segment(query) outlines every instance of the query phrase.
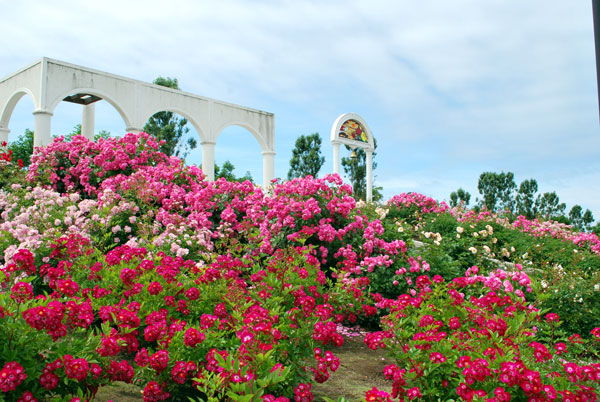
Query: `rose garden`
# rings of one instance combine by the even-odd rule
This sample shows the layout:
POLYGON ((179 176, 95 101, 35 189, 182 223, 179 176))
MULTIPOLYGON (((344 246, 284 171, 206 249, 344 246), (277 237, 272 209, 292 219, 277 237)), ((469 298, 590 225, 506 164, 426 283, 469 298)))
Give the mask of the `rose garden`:
POLYGON ((374 352, 382 348, 389 363, 382 369, 388 385, 370 388, 361 396, 367 401, 415 400, 432 401, 596 401, 600 392, 600 241, 595 234, 576 231, 564 224, 449 207, 421 194, 400 194, 381 204, 356 203, 351 188, 336 175, 275 182, 267 189, 248 182, 206 181, 201 170, 159 152, 157 141, 142 132, 93 142, 84 137, 60 138, 35 152, 27 171, 2 147, 0 156, 0 401, 93 401, 98 391, 115 384, 131 383, 140 389, 144 401, 313 401, 315 384, 329 381, 343 362, 336 353, 347 340, 345 328, 359 326, 364 330, 363 344, 374 352))

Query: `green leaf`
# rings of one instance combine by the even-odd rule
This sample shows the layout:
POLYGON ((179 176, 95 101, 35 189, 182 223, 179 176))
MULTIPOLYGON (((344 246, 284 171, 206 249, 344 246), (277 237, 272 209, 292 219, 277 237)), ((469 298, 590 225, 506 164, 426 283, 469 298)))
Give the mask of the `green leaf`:
POLYGON ((224 358, 219 354, 221 353, 215 352, 214 355, 214 357, 217 362, 221 367, 226 368, 226 362, 224 358))
POLYGON ((254 394, 249 394, 241 396, 240 397, 238 400, 240 402, 250 402, 253 398, 254 394))
POLYGON ((254 395, 255 394, 250 394, 240 395, 236 393, 230 391, 226 393, 233 401, 240 402, 249 402, 253 399, 254 395))

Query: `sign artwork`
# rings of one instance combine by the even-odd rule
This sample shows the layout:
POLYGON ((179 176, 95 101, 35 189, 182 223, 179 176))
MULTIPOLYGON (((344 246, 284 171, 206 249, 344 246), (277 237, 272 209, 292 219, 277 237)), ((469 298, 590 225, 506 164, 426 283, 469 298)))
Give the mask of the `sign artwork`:
POLYGON ((351 119, 344 122, 340 128, 338 135, 339 137, 365 143, 368 143, 368 138, 367 133, 363 126, 356 120, 351 119))

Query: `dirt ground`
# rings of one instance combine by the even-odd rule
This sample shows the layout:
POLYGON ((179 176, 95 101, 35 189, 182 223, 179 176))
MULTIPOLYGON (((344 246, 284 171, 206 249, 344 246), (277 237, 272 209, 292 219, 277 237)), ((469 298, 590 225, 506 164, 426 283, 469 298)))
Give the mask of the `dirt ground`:
POLYGON ((323 395, 336 401, 341 395, 352 402, 364 398, 365 392, 371 389, 375 386, 379 389, 384 391, 391 392, 391 382, 386 380, 383 374, 383 368, 388 364, 393 363, 385 357, 385 351, 379 350, 375 351, 369 350, 362 341, 362 337, 358 339, 346 339, 345 344, 340 348, 332 351, 340 360, 340 366, 337 371, 330 376, 329 380, 322 384, 317 384, 313 385, 313 392, 315 396, 315 401, 320 401, 323 395))
POLYGON ((116 382, 113 386, 107 386, 99 389, 95 398, 94 401, 100 402, 104 402, 111 400, 114 402, 140 402, 144 400, 140 388, 134 385, 120 382, 116 382))
MULTIPOLYGON (((335 400, 342 396, 351 401, 357 401, 364 397, 365 391, 370 390, 375 386, 381 390, 391 392, 391 383, 385 379, 382 372, 385 365, 390 363, 385 356, 384 351, 373 351, 367 348, 362 341, 362 337, 356 338, 346 338, 343 346, 332 351, 340 360, 340 366, 336 372, 331 374, 329 380, 322 384, 313 384, 313 391, 315 402, 322 401, 322 396, 335 400)), ((139 402, 143 400, 140 389, 133 384, 118 383, 114 386, 100 388, 94 401, 103 402, 110 400, 116 402, 139 402)))

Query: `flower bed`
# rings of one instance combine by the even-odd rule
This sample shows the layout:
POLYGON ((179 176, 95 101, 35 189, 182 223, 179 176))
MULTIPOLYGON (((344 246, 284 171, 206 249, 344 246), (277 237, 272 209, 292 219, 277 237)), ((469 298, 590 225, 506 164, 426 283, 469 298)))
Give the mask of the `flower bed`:
MULTIPOLYGON (((132 382, 142 387, 144 401, 179 400, 312 401, 312 382, 326 382, 341 364, 334 351, 344 341, 341 323, 367 325, 373 329, 363 338, 370 349, 385 348, 396 362, 384 371, 394 387, 391 395, 375 388, 364 395, 367 400, 409 399, 566 400, 594 400, 600 379, 597 350, 599 333, 595 326, 581 337, 562 331, 555 313, 540 312, 540 297, 546 295, 544 309, 558 283, 542 286, 551 271, 541 256, 526 262, 543 272, 539 275, 507 248, 512 238, 506 234, 519 233, 519 241, 546 242, 546 235, 524 233, 486 218, 456 221, 448 207, 422 195, 400 194, 381 207, 358 205, 338 176, 296 179, 274 185, 268 193, 250 183, 206 182, 200 170, 157 152, 158 143, 144 133, 92 143, 80 136, 67 143, 61 138, 35 154, 26 179, 14 180, 0 190, 0 338, 6 340, 0 350, 0 400, 91 400, 99 388, 116 381, 132 382), (425 246, 413 247, 416 239, 425 246)), ((558 254, 568 268, 596 262, 595 240, 576 234, 558 236, 585 258, 572 260, 558 254)), ((20 170, 7 154, 2 160, 2 174, 20 170)), ((584 326, 555 306, 570 330, 584 326)))

